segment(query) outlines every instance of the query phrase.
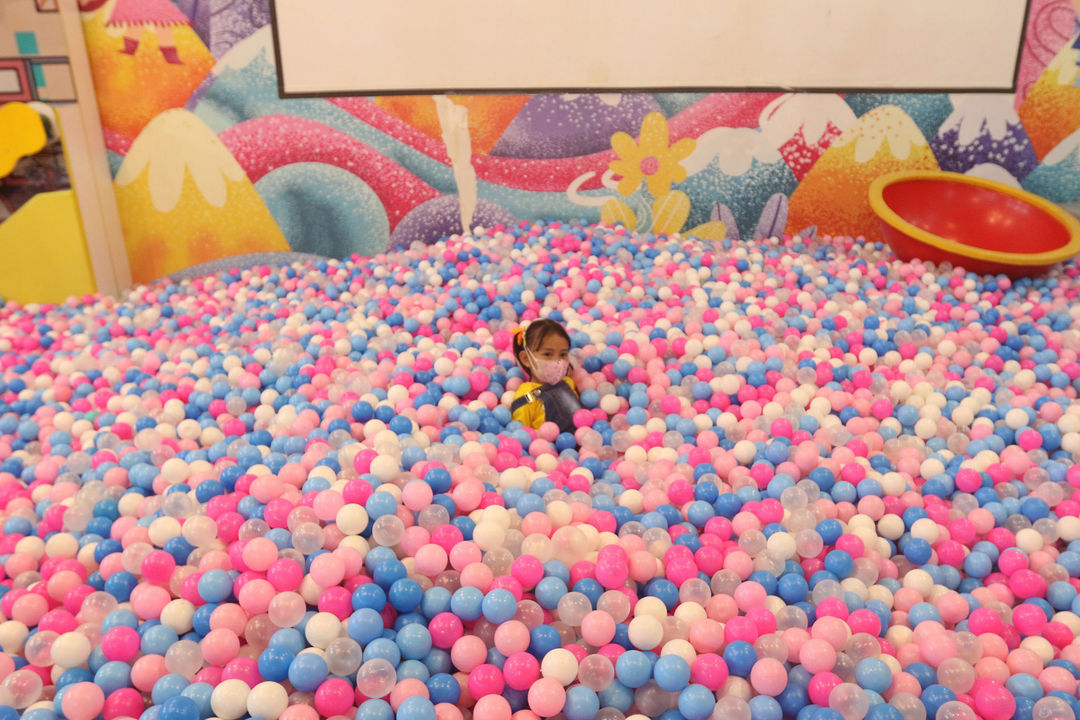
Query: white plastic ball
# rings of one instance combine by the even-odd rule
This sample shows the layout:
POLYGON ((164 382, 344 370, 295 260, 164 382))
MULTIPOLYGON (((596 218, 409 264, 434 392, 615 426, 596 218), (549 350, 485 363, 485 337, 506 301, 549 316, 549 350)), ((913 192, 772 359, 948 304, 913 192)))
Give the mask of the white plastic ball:
POLYGON ((221 682, 214 689, 211 696, 211 707, 217 717, 223 720, 236 720, 247 713, 247 705, 250 689, 247 683, 239 679, 229 679, 221 682))
POLYGON ((262 682, 253 687, 248 695, 246 702, 247 713, 252 717, 268 720, 276 720, 288 706, 289 699, 287 691, 281 684, 274 682, 262 682))

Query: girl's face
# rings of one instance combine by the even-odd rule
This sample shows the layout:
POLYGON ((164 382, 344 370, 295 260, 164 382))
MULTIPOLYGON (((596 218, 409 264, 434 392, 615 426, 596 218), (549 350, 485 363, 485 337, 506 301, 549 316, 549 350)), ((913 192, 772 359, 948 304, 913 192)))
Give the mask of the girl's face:
MULTIPOLYGON (((537 361, 541 363, 564 361, 568 361, 570 347, 566 339, 555 333, 549 333, 541 342, 537 348, 528 348, 537 361)), ((522 351, 521 356, 522 364, 527 367, 532 375, 537 375, 537 368, 534 367, 528 351, 522 351)))

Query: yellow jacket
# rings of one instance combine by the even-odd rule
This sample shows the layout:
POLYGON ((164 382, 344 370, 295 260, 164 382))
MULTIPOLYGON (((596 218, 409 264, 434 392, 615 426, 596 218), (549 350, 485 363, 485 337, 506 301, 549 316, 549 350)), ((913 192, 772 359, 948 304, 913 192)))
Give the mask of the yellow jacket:
MULTIPOLYGON (((521 422, 524 426, 538 429, 546 420, 546 415, 543 403, 539 398, 534 400, 520 407, 512 413, 512 419, 521 422)), ((515 393, 513 400, 515 401, 543 384, 529 381, 522 384, 515 393)), ((576 393, 578 392, 572 379, 568 375, 564 379, 571 389, 576 393)))

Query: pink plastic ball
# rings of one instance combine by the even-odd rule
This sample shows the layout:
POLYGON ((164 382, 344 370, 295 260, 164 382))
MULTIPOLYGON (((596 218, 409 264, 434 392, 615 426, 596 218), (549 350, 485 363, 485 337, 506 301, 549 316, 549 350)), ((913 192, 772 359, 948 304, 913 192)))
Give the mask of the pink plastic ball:
MULTIPOLYGON (((486 695, 478 700, 473 711, 473 717, 477 720, 510 720, 512 715, 510 703, 504 698, 498 695, 486 695)), ((437 720, 443 720, 438 717, 438 706, 437 709, 437 720)), ((439 705, 446 705, 444 702, 439 705)))
POLYGON ((1012 717, 1016 709, 1015 697, 999 682, 986 678, 981 677, 976 679, 970 693, 975 701, 975 710, 986 720, 1006 720, 1012 717))
POLYGON ((117 626, 106 632, 101 641, 102 654, 110 661, 117 661, 128 662, 138 654, 140 647, 140 638, 138 633, 135 629, 125 626, 117 626))
POLYGON ((145 704, 139 692, 133 688, 121 688, 111 693, 106 699, 103 706, 102 713, 104 720, 113 720, 119 717, 126 717, 137 718, 144 712, 145 704))
POLYGON ((586 614, 581 623, 581 636, 588 643, 596 647, 602 646, 612 641, 616 632, 616 624, 610 613, 594 610, 586 614))
POLYGON ((221 629, 211 630, 202 640, 200 644, 205 660, 212 665, 222 666, 237 656, 240 648, 240 641, 236 634, 230 630, 222 628, 221 629))
POLYGON ((729 672, 726 663, 722 657, 714 653, 704 653, 696 657, 691 667, 691 682, 703 685, 714 692, 722 687, 728 678, 729 672))
POLYGON ((61 704, 63 712, 67 720, 91 720, 101 713, 105 703, 105 696, 103 690, 92 682, 80 682, 69 687, 65 690, 61 704))
POLYGON ((464 627, 460 618, 449 612, 436 614, 431 620, 428 628, 432 638, 433 646, 443 649, 450 649, 463 635, 464 627))
POLYGON ((758 660, 751 669, 750 682, 755 691, 763 695, 776 696, 787 686, 787 674, 783 664, 779 660, 766 657, 758 660))
POLYGON ((565 704, 566 693, 562 683, 553 678, 541 678, 528 690, 528 701, 530 709, 541 717, 552 717, 562 711, 565 704))
POLYGON ((132 685, 137 689, 143 692, 149 693, 157 681, 168 672, 164 657, 160 655, 145 655, 140 657, 132 664, 131 675, 132 685))
POLYGON ((484 641, 474 635, 466 635, 459 638, 453 645, 450 651, 453 664, 463 672, 470 672, 479 665, 483 664, 487 656, 487 649, 484 641))
POLYGON ((540 673, 540 663, 533 655, 523 651, 509 655, 504 663, 503 672, 506 684, 513 689, 521 691, 527 690, 538 680, 540 673))
POLYGON ((327 717, 346 714, 348 710, 352 708, 355 697, 355 693, 349 682, 341 678, 329 678, 316 689, 314 701, 315 707, 322 716, 327 717))
POLYGON ((475 698, 479 698, 493 694, 498 695, 503 691, 505 684, 503 673, 496 666, 484 663, 475 667, 469 672, 467 686, 470 694, 475 698))
POLYGON ((331 553, 325 553, 312 560, 310 568, 310 576, 315 583, 324 588, 339 584, 345 577, 345 565, 342 559, 331 553))
POLYGON ((175 559, 167 552, 160 550, 153 550, 143 560, 141 566, 143 577, 151 582, 158 583, 166 582, 171 576, 176 567, 175 559))

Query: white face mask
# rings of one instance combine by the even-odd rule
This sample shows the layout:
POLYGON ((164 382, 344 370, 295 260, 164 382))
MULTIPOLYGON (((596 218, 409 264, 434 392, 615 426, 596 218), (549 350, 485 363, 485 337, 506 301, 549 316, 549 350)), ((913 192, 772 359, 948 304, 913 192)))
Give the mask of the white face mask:
POLYGON ((565 377, 569 368, 569 364, 567 360, 540 360, 533 354, 531 350, 526 349, 532 365, 533 376, 543 384, 555 384, 565 377))

